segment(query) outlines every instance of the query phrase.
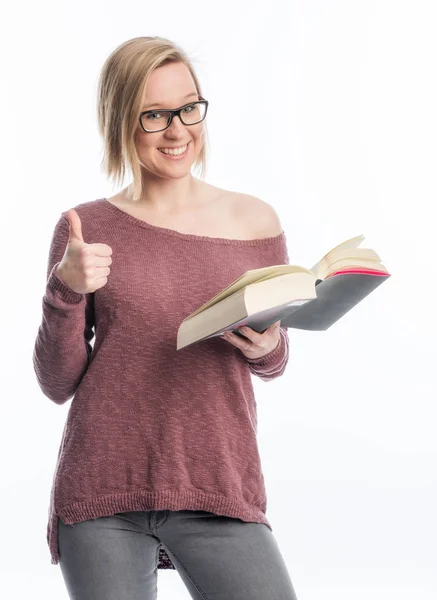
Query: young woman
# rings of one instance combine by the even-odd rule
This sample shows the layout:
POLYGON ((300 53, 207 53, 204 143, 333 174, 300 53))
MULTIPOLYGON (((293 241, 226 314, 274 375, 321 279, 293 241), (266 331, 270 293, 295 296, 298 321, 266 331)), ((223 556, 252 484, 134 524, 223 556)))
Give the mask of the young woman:
MULTIPOLYGON (((266 516, 266 495, 257 444, 257 414, 251 374, 268 381, 283 374, 289 358, 289 335, 278 321, 261 334, 250 329, 241 336, 215 337, 176 352, 176 331, 184 318, 248 269, 288 263, 286 240, 277 215, 267 203, 255 197, 218 188, 192 176, 192 166, 206 167, 205 121, 208 105, 187 55, 170 41, 159 37, 139 37, 122 44, 108 57, 101 74, 98 92, 98 123, 105 147, 104 168, 108 176, 119 182, 130 169, 133 182, 113 197, 84 202, 61 214, 56 224, 50 248, 42 319, 34 349, 34 367, 43 393, 58 405, 72 400, 61 441, 51 497, 47 537, 53 564, 59 563, 70 597, 79 600, 151 600, 157 597, 157 569, 177 569, 193 599, 296 600, 290 577, 266 516)), ((235 124, 229 114, 229 144, 235 124)))

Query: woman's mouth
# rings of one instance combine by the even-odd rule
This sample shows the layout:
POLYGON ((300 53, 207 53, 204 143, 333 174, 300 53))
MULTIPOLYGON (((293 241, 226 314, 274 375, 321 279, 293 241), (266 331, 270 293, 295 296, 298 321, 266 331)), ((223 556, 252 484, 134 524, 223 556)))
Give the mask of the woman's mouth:
POLYGON ((187 155, 190 142, 189 142, 183 146, 172 149, 158 148, 159 152, 166 157, 173 160, 179 160, 183 158, 187 155))

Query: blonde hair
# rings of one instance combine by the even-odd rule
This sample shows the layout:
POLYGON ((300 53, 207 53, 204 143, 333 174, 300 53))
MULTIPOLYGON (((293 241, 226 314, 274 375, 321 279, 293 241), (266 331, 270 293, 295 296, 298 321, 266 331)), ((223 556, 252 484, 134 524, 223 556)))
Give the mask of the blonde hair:
MULTIPOLYGON (((141 197, 143 189, 140 164, 134 141, 134 134, 137 127, 144 89, 153 70, 168 63, 181 62, 187 66, 195 83, 197 94, 202 97, 201 87, 190 60, 185 52, 170 40, 156 36, 154 37, 139 37, 126 41, 114 50, 105 61, 99 78, 97 96, 97 106, 98 128, 104 144, 104 155, 100 166, 108 177, 114 181, 114 185, 122 185, 128 168, 132 172, 133 180, 130 194, 133 201, 138 201, 141 197)), ((206 126, 206 122, 203 122, 205 141, 193 168, 201 167, 200 179, 203 181, 206 168, 206 142, 208 138, 206 126)))

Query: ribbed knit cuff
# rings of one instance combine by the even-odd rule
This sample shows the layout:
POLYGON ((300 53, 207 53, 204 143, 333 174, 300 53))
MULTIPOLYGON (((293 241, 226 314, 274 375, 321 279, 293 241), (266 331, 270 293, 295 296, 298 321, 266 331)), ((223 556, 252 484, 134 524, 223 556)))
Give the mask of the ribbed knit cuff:
POLYGON ((78 304, 84 297, 84 295, 76 292, 71 289, 67 285, 59 276, 57 272, 57 266, 61 263, 56 263, 53 267, 47 282, 47 286, 51 291, 54 295, 62 300, 66 303, 71 304, 78 304))
POLYGON ((265 366, 269 366, 277 362, 278 358, 282 353, 283 347, 282 349, 283 343, 283 336, 280 332, 280 338, 276 347, 271 351, 267 354, 261 357, 254 359, 247 358, 247 362, 254 365, 265 366))

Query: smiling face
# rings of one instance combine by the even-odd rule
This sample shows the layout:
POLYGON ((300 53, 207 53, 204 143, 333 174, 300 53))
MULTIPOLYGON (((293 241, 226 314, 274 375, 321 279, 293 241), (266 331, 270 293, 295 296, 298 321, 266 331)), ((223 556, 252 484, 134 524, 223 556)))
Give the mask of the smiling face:
MULTIPOLYGON (((140 162, 149 176, 153 175, 159 178, 170 178, 178 179, 189 175, 191 167, 197 158, 204 144, 203 127, 203 122, 186 127, 176 115, 169 127, 163 131, 155 132, 144 132, 139 122, 134 138, 140 162), (178 148, 186 144, 188 146, 182 157, 172 157, 164 154, 158 149, 167 148, 178 148)), ((148 81, 141 106, 141 112, 147 110, 174 109, 199 99, 194 81, 187 66, 182 63, 170 63, 154 70, 148 81)))

